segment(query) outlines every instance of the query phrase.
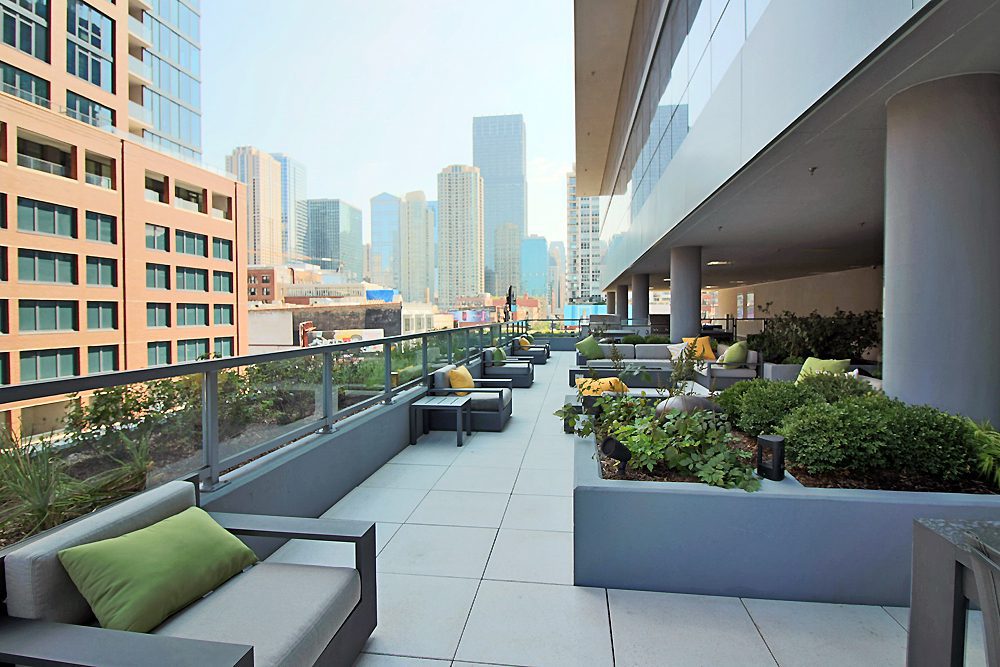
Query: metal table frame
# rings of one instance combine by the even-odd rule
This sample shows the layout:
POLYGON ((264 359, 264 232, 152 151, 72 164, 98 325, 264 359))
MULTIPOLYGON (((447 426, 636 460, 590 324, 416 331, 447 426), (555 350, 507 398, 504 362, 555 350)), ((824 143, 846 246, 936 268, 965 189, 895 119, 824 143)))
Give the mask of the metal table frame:
POLYGON ((456 415, 457 447, 463 447, 463 431, 472 436, 472 424, 471 393, 464 396, 451 395, 445 396, 425 396, 410 404, 410 445, 416 444, 417 419, 420 418, 420 429, 422 434, 429 433, 428 421, 424 419, 422 413, 435 410, 454 410, 456 415))

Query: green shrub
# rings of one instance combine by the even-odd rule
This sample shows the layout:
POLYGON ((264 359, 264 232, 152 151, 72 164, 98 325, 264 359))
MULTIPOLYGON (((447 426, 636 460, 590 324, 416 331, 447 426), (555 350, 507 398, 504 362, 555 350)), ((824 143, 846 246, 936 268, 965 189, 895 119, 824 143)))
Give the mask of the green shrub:
POLYGON ((731 423, 737 424, 741 414, 741 405, 745 392, 755 385, 768 382, 768 380, 758 379, 751 379, 737 382, 719 393, 715 400, 716 402, 730 418, 731 423))
POLYGON ((651 335, 646 337, 645 344, 669 344, 670 340, 668 336, 658 335, 651 335))
POLYGON ((966 418, 967 425, 970 429, 978 456, 978 471, 995 486, 1000 488, 1000 433, 988 422, 978 424, 966 418))
POLYGON ((738 427, 752 437, 767 432, 772 432, 791 411, 801 406, 822 401, 822 396, 811 388, 788 382, 762 380, 751 384, 745 391, 739 407, 740 414, 738 427))
POLYGON ((785 417, 777 432, 786 438, 786 457, 790 463, 800 465, 813 475, 838 471, 863 472, 884 468, 887 463, 885 456, 888 442, 894 437, 891 419, 891 408, 872 404, 867 399, 850 399, 836 403, 812 402, 797 408, 785 417))
POLYGON ((627 344, 632 345, 641 344, 645 343, 646 339, 643 336, 635 334, 631 334, 629 335, 623 336, 621 340, 622 344, 627 344))
POLYGON ((831 403, 841 400, 845 398, 863 396, 874 392, 872 385, 857 377, 841 374, 820 372, 809 374, 798 382, 799 386, 805 386, 814 390, 821 395, 826 402, 831 403))
MULTIPOLYGON (((860 313, 846 312, 837 309, 832 316, 823 316, 814 311, 808 315, 798 315, 789 311, 769 316, 764 329, 761 333, 747 336, 750 348, 758 351, 766 362, 783 363, 795 363, 786 360, 793 357, 802 358, 812 356, 825 359, 859 359, 868 350, 881 343, 881 311, 871 310, 860 313)), ((768 314, 766 305, 761 311, 768 314)))
POLYGON ((894 436, 890 441, 888 455, 890 467, 897 470, 929 475, 944 480, 958 479, 972 471, 977 462, 976 440, 974 432, 963 419, 929 406, 910 406, 894 400, 897 411, 892 427, 894 436))

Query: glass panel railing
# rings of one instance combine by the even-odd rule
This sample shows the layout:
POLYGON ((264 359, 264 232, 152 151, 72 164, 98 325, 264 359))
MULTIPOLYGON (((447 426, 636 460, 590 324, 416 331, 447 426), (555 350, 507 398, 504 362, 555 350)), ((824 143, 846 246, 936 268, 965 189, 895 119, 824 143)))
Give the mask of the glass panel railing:
POLYGON ((189 201, 181 198, 175 197, 174 201, 175 207, 193 212, 200 213, 201 211, 200 205, 196 202, 189 201))
POLYGON ((432 373, 436 370, 449 364, 448 342, 450 335, 450 330, 428 334, 427 339, 428 373, 432 373))
POLYGON ((64 165, 24 154, 18 153, 17 158, 18 165, 27 168, 65 177, 68 177, 69 170, 64 165))
POLYGON ((152 115, 151 110, 141 104, 135 102, 130 100, 128 105, 129 117, 137 121, 148 125, 152 125, 152 115))
POLYGON ((31 91, 20 88, 15 85, 5 82, 0 82, 0 91, 15 96, 32 103, 45 108, 50 108, 51 104, 48 98, 38 95, 31 91))
POLYGON ((112 180, 110 176, 105 176, 88 172, 85 175, 86 183, 108 189, 112 189, 112 180))
POLYGON ((409 340, 405 340, 393 345, 391 353, 391 379, 393 388, 403 387, 423 377, 423 348, 422 339, 417 338, 409 340))
POLYGON ((148 81, 152 81, 152 66, 150 62, 136 58, 135 56, 129 55, 128 60, 128 68, 129 72, 138 76, 148 81))
POLYGON ((222 219, 229 219, 225 211, 220 209, 212 208, 211 210, 211 214, 213 218, 222 219))
POLYGON ((352 347, 346 350, 339 350, 333 353, 332 376, 337 397, 336 401, 338 412, 384 395, 386 390, 385 358, 381 342, 363 347, 352 347))
POLYGON ((133 16, 129 15, 128 20, 129 32, 145 41, 146 43, 151 44, 152 42, 152 25, 133 16))

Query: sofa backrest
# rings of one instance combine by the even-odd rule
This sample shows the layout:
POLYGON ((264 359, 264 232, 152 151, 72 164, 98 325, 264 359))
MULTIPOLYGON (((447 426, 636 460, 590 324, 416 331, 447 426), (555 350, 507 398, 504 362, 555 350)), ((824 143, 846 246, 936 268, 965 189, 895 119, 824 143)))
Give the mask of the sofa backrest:
POLYGON ((667 344, 638 344, 634 346, 635 359, 666 360, 671 358, 670 352, 667 344))
POLYGON ((432 388, 439 389, 445 389, 450 388, 450 380, 448 374, 448 372, 457 368, 454 364, 450 364, 436 370, 432 375, 432 388))
POLYGON ((93 615, 90 607, 78 590, 59 561, 57 554, 62 549, 115 537, 146 527, 196 505, 195 485, 190 482, 178 480, 131 497, 78 520, 59 527, 50 533, 12 551, 4 558, 4 571, 7 590, 7 611, 10 616, 30 619, 79 624, 88 622, 93 615))
POLYGON ((483 363, 487 366, 492 365, 495 354, 496 348, 490 347, 486 348, 482 351, 483 363))
POLYGON ((619 343, 615 344, 607 343, 602 343, 598 345, 601 349, 605 359, 612 359, 613 348, 617 348, 618 352, 622 359, 635 359, 635 346, 630 344, 623 344, 619 343))

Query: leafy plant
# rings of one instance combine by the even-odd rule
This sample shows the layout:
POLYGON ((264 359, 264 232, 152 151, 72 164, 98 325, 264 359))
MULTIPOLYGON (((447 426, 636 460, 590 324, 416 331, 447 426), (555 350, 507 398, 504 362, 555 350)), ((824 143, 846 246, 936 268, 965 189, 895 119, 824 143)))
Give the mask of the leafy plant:
POLYGON ((669 344, 670 340, 668 336, 658 335, 651 335, 646 337, 645 342, 647 344, 669 344))
POLYGON ((787 382, 761 380, 750 384, 745 390, 739 405, 739 418, 737 423, 738 427, 752 437, 767 432, 772 432, 791 411, 806 404, 823 401, 822 396, 811 388, 798 384, 787 382))
POLYGON ((628 344, 633 345, 646 343, 645 337, 640 335, 635 334, 631 334, 622 337, 621 344, 628 344))
POLYGON ((1000 433, 989 422, 977 423, 966 417, 966 422, 971 432, 974 444, 978 454, 978 471, 995 486, 1000 487, 1000 433))
POLYGON ((0 516, 0 522, 6 526, 12 520, 23 523, 22 531, 26 536, 62 523, 75 489, 75 482, 67 475, 64 462, 55 455, 51 442, 45 439, 35 442, 15 438, 5 430, 0 435, 0 484, 13 502, 0 516))
POLYGON ((746 392, 756 384, 760 384, 769 381, 761 379, 751 379, 737 382, 719 393, 715 398, 716 403, 721 407, 724 413, 728 415, 730 422, 737 425, 741 415, 741 403, 746 392))
POLYGON ((857 377, 836 373, 819 372, 809 374, 801 379, 797 384, 814 390, 823 397, 826 402, 831 403, 845 398, 863 396, 874 392, 872 385, 857 377))
MULTIPOLYGON (((814 311, 808 315, 800 315, 787 311, 768 317, 763 332, 746 337, 751 348, 758 351, 765 361, 775 363, 796 363, 789 358, 803 359, 810 356, 829 359, 860 359, 865 352, 881 343, 881 327, 882 315, 880 311, 870 310, 859 313, 847 312, 837 309, 831 316, 823 316, 814 311)), ((769 304, 761 309, 763 313, 768 313, 769 304)))

